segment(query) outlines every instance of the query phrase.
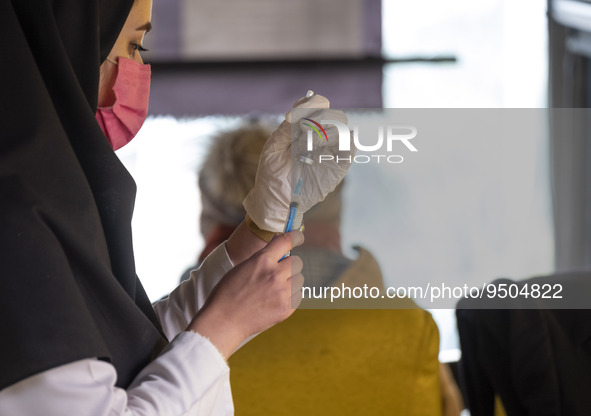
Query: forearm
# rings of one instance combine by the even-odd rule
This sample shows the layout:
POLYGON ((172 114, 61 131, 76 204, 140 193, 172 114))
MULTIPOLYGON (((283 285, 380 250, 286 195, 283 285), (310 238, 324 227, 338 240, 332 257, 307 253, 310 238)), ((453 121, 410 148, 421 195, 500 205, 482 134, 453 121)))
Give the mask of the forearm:
POLYGON ((191 278, 181 284, 167 297, 159 301, 154 305, 154 309, 159 318, 165 333, 169 340, 173 339, 178 333, 185 330, 195 315, 202 307, 213 289, 226 273, 233 268, 233 264, 229 257, 224 244, 220 244, 204 261, 199 268, 191 273, 191 278))
POLYGON ((238 265, 266 246, 267 242, 250 230, 245 221, 243 221, 232 234, 226 243, 226 248, 230 259, 234 265, 238 265))
POLYGON ((0 415, 31 414, 42 414, 48 416, 70 414, 75 415, 98 416, 219 415, 233 414, 233 409, 229 381, 229 369, 215 347, 208 341, 199 335, 187 332, 176 338, 158 358, 144 368, 127 390, 115 387, 117 374, 112 364, 94 359, 87 359, 74 362, 42 372, 5 389, 0 392, 0 415))
POLYGON ((196 314, 203 306, 212 291, 217 284, 230 269, 246 260, 267 245, 265 241, 250 230, 243 220, 227 242, 219 246, 206 258, 199 268, 191 273, 191 278, 180 285, 167 297, 157 302, 154 307, 168 339, 172 339, 180 332, 185 330, 196 314))

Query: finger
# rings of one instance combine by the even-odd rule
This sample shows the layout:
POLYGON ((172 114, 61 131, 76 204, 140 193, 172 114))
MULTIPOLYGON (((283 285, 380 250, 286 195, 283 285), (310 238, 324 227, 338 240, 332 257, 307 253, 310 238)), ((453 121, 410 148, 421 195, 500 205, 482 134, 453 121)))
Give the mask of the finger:
POLYGON ((290 277, 290 280, 292 292, 300 292, 300 294, 304 283, 304 277, 301 273, 297 273, 290 277))
POLYGON ((290 266, 292 274, 293 275, 297 274, 301 272, 303 268, 303 263, 302 259, 298 256, 292 255, 291 257, 290 255, 291 264, 290 266))
POLYGON ((328 109, 330 105, 329 101, 325 97, 318 95, 314 95, 309 98, 303 98, 297 101, 294 106, 285 116, 285 120, 290 123, 295 123, 299 122, 302 118, 306 118, 313 114, 318 112, 319 110, 328 109))
POLYGON ((317 94, 313 94, 312 96, 308 97, 303 97, 297 100, 294 104, 292 108, 310 108, 314 109, 325 108, 329 108, 330 104, 329 100, 325 97, 321 95, 317 94))
POLYGON ((334 152, 332 153, 340 157, 345 158, 349 156, 353 156, 355 155, 357 151, 357 147, 354 142, 354 133, 352 130, 350 133, 349 142, 349 146, 350 150, 348 151, 342 151, 337 147, 333 148, 334 152))
POLYGON ((303 263, 301 259, 297 256, 289 256, 284 259, 278 262, 275 269, 276 274, 277 278, 287 281, 294 276, 301 274, 303 267, 303 263))
POLYGON ((321 110, 307 116, 307 117, 300 120, 298 125, 302 132, 297 138, 299 140, 307 140, 309 135, 308 130, 313 131, 312 138, 314 147, 319 147, 336 146, 339 142, 340 134, 349 134, 348 122, 348 118, 343 111, 330 109, 331 110, 321 110), (337 122, 341 127, 337 127, 337 122), (342 128, 342 133, 339 131, 342 128))
POLYGON ((307 113, 306 118, 309 120, 299 120, 299 124, 302 130, 306 130, 312 127, 306 124, 307 121, 312 120, 321 123, 322 120, 334 120, 343 124, 349 124, 348 116, 342 110, 334 109, 316 109, 312 112, 307 113))
POLYGON ((296 309, 300 304, 302 300, 302 287, 304 282, 304 278, 302 274, 298 274, 291 278, 291 308, 296 309))
POLYGON ((261 251, 270 255, 274 260, 279 261, 292 247, 296 247, 302 244, 304 240, 304 237, 302 233, 298 231, 292 231, 287 233, 281 234, 277 234, 261 251))
POLYGON ((303 263, 300 257, 296 256, 289 256, 279 262, 276 267, 276 276, 281 279, 288 280, 294 276, 301 274, 303 267, 303 263))

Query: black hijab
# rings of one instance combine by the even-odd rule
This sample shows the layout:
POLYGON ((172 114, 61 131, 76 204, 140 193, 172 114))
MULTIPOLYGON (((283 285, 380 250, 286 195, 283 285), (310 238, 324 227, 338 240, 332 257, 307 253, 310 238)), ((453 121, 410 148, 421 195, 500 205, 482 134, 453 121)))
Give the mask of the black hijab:
POLYGON ((133 0, 58 0, 18 1, 0 0, 0 93, 2 97, 0 120, 0 389, 45 370, 77 360, 95 357, 111 362, 118 371, 117 386, 126 387, 166 342, 150 303, 135 273, 131 233, 131 220, 135 195, 135 183, 114 153, 95 120, 98 92, 99 67, 111 49, 131 8, 133 0))

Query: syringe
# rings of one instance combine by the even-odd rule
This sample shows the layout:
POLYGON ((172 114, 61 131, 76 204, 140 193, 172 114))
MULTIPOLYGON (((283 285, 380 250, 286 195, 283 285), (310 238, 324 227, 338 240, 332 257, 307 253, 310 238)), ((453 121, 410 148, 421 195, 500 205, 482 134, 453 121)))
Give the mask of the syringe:
MULTIPOLYGON (((285 232, 293 231, 293 227, 297 214, 301 200, 302 190, 302 178, 305 167, 313 164, 314 162, 310 155, 304 155, 302 154, 294 159, 301 164, 300 174, 293 191, 289 208, 289 212, 284 231, 285 232)), ((309 98, 313 96, 314 92, 309 89, 305 97, 309 98)), ((289 251, 280 260, 280 261, 290 255, 289 251)))
MULTIPOLYGON (((309 156, 301 155, 294 159, 302 164, 300 174, 292 195, 290 204, 288 217, 284 231, 285 232, 293 231, 293 227, 297 214, 301 200, 302 186, 302 178, 305 167, 313 164, 313 160, 309 156)), ((291 252, 289 250, 279 261, 284 259, 289 256, 290 256, 291 252)))
POLYGON ((294 159, 302 164, 299 177, 296 183, 296 185, 292 194, 292 199, 290 204, 289 213, 284 232, 292 231, 294 223, 301 200, 302 182, 302 178, 305 166, 309 166, 313 164, 313 159, 306 155, 301 155, 294 159))

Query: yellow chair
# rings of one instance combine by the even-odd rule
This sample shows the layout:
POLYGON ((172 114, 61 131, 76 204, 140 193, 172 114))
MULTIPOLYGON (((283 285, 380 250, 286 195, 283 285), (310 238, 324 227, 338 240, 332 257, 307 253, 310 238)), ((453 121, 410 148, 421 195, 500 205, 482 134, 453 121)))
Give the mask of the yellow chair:
POLYGON ((439 382, 439 366, 438 357, 439 337, 437 328, 430 314, 422 309, 380 310, 375 309, 361 310, 312 310, 300 309, 284 322, 257 336, 233 355, 229 360, 232 391, 237 416, 260 415, 286 416, 291 415, 369 415, 440 416, 442 403, 439 382))
POLYGON ((494 414, 496 416, 506 416, 506 413, 502 404, 502 402, 499 397, 500 396, 495 395, 495 399, 494 414))

